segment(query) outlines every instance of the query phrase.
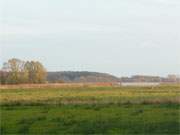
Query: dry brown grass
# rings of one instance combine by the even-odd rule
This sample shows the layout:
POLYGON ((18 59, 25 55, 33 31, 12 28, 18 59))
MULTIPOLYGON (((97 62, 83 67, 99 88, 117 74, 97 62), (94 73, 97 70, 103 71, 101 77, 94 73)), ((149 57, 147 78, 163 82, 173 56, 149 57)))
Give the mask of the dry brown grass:
POLYGON ((111 83, 48 83, 46 84, 20 84, 12 85, 14 84, 10 85, 0 85, 0 89, 21 89, 36 88, 56 88, 71 87, 86 87, 84 86, 91 87, 99 87, 108 86, 112 86, 115 84, 111 83))
POLYGON ((173 103, 180 103, 180 86, 158 86, 151 88, 153 87, 117 87, 103 86, 105 87, 100 86, 79 84, 73 86, 72 84, 70 85, 57 85, 59 86, 53 85, 51 88, 48 84, 45 88, 45 85, 39 85, 42 87, 36 86, 38 85, 34 86, 37 88, 32 88, 32 86, 29 88, 23 86, 23 88, 19 87, 20 86, 12 87, 9 89, 0 89, 0 104, 37 104, 35 103, 42 104, 95 104, 118 103, 137 103, 150 104, 173 103))

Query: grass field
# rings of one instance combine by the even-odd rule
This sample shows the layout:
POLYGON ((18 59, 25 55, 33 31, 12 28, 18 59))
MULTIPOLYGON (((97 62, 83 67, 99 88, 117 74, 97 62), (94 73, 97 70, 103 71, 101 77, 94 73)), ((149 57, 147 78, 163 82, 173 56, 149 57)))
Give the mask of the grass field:
POLYGON ((0 89, 1 123, 1 133, 4 134, 67 134, 120 134, 124 135, 141 134, 180 134, 180 85, 173 85, 171 86, 143 87, 72 87, 54 88, 12 89, 0 89))

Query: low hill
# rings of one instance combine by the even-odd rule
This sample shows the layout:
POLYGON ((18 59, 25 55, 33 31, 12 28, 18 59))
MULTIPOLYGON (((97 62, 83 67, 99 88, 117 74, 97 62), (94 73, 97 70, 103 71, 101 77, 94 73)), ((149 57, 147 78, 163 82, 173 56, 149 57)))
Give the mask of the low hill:
POLYGON ((112 75, 106 73, 90 72, 85 71, 81 72, 67 71, 64 71, 60 72, 48 72, 47 79, 48 82, 74 82, 72 83, 79 82, 89 82, 87 83, 94 82, 118 82, 120 79, 112 75))

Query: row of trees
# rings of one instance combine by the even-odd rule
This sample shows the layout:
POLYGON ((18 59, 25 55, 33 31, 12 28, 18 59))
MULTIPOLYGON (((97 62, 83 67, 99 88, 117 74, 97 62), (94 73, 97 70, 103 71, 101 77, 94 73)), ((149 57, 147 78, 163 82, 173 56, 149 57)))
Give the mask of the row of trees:
POLYGON ((46 70, 42 64, 40 62, 36 61, 21 61, 23 60, 13 58, 4 63, 2 69, 0 71, 0 83, 3 84, 12 84, 29 83, 45 83, 46 81, 46 74, 47 76, 46 70))

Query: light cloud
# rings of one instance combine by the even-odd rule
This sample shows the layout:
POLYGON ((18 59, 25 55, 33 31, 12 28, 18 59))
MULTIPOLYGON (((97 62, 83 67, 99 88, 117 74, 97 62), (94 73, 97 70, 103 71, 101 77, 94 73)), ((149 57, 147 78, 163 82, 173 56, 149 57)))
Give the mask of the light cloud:
POLYGON ((179 73, 180 63, 180 52, 179 54, 180 46, 180 25, 180 1, 178 0, 122 0, 123 1, 115 0, 110 1, 100 0, 61 0, 63 1, 55 0, 33 0, 29 1, 19 0, 0 0, 1 4, 0 6, 2 11, 1 15, 0 24, 2 30, 0 30, 0 49, 1 63, 9 58, 14 57, 25 59, 37 59, 43 62, 49 70, 88 70, 108 72, 121 76, 122 75, 139 73, 141 71, 148 74, 156 74, 179 73))

